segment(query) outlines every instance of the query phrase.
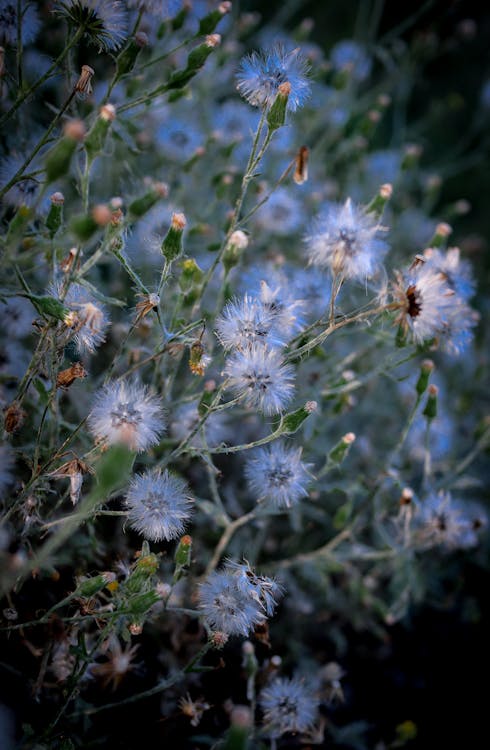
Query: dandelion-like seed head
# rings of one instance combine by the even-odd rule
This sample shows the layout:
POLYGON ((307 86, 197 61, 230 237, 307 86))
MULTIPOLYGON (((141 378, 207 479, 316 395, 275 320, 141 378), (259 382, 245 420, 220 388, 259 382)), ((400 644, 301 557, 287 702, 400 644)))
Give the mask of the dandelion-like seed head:
POLYGON ((419 257, 406 274, 398 274, 394 289, 394 296, 400 307, 398 322, 404 328, 410 331, 416 344, 435 338, 440 342, 442 348, 454 354, 461 352, 472 338, 472 329, 478 321, 478 316, 465 301, 448 283, 446 275, 438 266, 419 257))
POLYGON ((110 445, 121 443, 138 452, 143 451, 157 443, 165 427, 160 400, 154 396, 150 395, 146 388, 137 384, 121 381, 113 383, 109 383, 100 390, 96 396, 94 406, 89 416, 89 424, 92 432, 96 438, 110 445))
POLYGON ((431 494, 421 500, 415 516, 414 537, 416 544, 423 548, 428 548, 440 546, 447 550, 466 549, 475 546, 479 540, 479 534, 486 526, 488 522, 488 517, 485 510, 477 503, 467 502, 453 498, 449 492, 440 492, 431 494))
POLYGON ((61 0, 55 3, 55 11, 66 18, 76 27, 83 27, 87 36, 93 44, 98 46, 100 51, 110 52, 119 49, 125 41, 127 34, 127 13, 124 3, 119 0, 61 0))
POLYGON ((253 106, 268 108, 274 101, 282 84, 289 83, 292 88, 288 98, 287 109, 294 111, 302 106, 311 93, 311 87, 308 79, 309 65, 305 58, 301 55, 298 48, 287 52, 281 44, 276 44, 271 49, 254 52, 242 59, 237 76, 237 88, 241 95, 253 106))
POLYGON ((229 357, 226 363, 225 372, 228 376, 230 385, 238 397, 243 399, 244 403, 251 408, 256 408, 268 415, 276 414, 282 411, 291 400, 294 388, 293 382, 294 376, 294 371, 292 367, 283 363, 281 355, 277 350, 255 345, 242 352, 238 352, 229 357))
POLYGON ((373 214, 365 213, 348 199, 344 204, 331 204, 324 215, 317 219, 313 233, 306 238, 309 261, 314 265, 330 268, 334 275, 341 275, 345 278, 363 281, 373 276, 380 267, 389 246, 379 236, 381 228, 373 214))
POLYGON ((274 331, 274 317, 271 311, 258 300, 251 297, 246 294, 242 300, 233 300, 227 304, 216 322, 216 335, 225 350, 235 349, 244 350, 254 345, 266 344, 277 345, 281 344, 274 331))
POLYGON ((279 508, 289 508, 308 494, 304 486, 308 483, 307 467, 301 460, 301 450, 286 446, 283 442, 277 441, 271 445, 257 450, 255 455, 248 460, 245 470, 250 490, 256 498, 269 500, 279 508))
POLYGON ((272 615, 276 604, 275 598, 281 590, 277 583, 268 577, 256 575, 247 563, 235 563, 229 560, 223 570, 213 572, 200 586, 199 591, 200 608, 208 624, 215 630, 230 635, 239 635, 246 636, 257 626, 263 624, 268 616, 272 615))
POLYGON ((170 475, 168 471, 155 470, 137 476, 132 480, 126 498, 130 526, 147 539, 152 541, 171 540, 176 538, 184 532, 186 522, 190 516, 192 500, 186 483, 180 478, 170 475))
POLYGON ((264 723, 266 731, 272 736, 279 736, 286 733, 303 733, 312 728, 317 714, 318 701, 312 688, 299 678, 277 678, 261 691, 259 700, 264 716, 264 723))

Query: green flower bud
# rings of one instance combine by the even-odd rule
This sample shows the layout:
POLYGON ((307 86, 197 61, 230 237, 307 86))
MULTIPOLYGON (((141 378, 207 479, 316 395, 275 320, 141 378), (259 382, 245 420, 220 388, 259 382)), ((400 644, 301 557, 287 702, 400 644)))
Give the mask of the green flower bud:
POLYGON ((267 115, 267 122, 270 133, 276 130, 285 124, 287 106, 290 93, 291 93, 291 84, 287 81, 286 81, 279 85, 277 95, 267 115))
POLYGON ((91 162, 97 155, 101 153, 105 143, 106 137, 109 131, 110 127, 116 116, 116 111, 114 106, 110 104, 106 104, 101 109, 98 117, 89 131, 85 139, 84 144, 88 156, 91 162))
POLYGON ((356 437, 354 433, 350 432, 343 436, 339 442, 331 450, 328 455, 328 465, 333 466, 340 465, 344 460, 349 452, 350 448, 356 437))
POLYGON ((283 417, 281 432, 283 434, 292 434, 296 432, 304 422, 317 407, 317 403, 314 401, 308 401, 304 406, 291 413, 288 414, 283 417))
POLYGON ((192 539, 189 535, 185 535, 181 539, 177 547, 174 558, 175 562, 175 567, 173 581, 175 584, 183 576, 190 565, 191 561, 192 539))
POLYGON ((220 21, 231 9, 231 2, 221 2, 216 10, 214 10, 200 20, 200 24, 198 32, 199 35, 206 35, 212 33, 220 21))
POLYGON ((46 226, 52 239, 60 227, 63 221, 63 212, 64 198, 63 193, 57 192, 52 194, 50 198, 51 204, 46 220, 46 226))
POLYGON ((167 262, 171 262, 177 258, 183 251, 182 240, 183 231, 186 225, 185 215, 182 213, 173 213, 170 227, 162 243, 162 252, 167 262))
POLYGON ((133 70, 135 64, 138 56, 143 48, 148 44, 148 36, 143 32, 137 32, 134 37, 130 38, 127 44, 119 54, 116 60, 116 78, 118 79, 133 70))
POLYGON ((420 375, 416 384, 416 393, 420 396, 425 392, 428 386, 429 382, 430 376, 434 368, 434 363, 430 360, 424 360, 421 365, 420 375))
POLYGON ((430 385, 428 389, 428 396, 427 401, 425 407, 423 411, 423 415, 430 421, 437 416, 437 406, 438 388, 434 385, 430 385))

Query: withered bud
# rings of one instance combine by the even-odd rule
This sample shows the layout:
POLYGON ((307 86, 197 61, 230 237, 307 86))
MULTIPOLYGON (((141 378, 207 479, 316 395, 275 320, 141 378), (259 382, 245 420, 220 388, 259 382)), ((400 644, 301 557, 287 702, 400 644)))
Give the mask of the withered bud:
POLYGON ((169 187, 166 183, 160 182, 154 182, 152 185, 153 189, 158 195, 159 197, 164 198, 168 197, 169 191, 169 187))
POLYGON ((97 225, 103 227, 111 223, 113 214, 111 210, 106 204, 100 204, 93 207, 91 214, 93 219, 97 225))
POLYGON ((81 252, 79 253, 76 247, 70 249, 68 255, 61 261, 59 265, 63 273, 67 273, 71 272, 74 263, 78 255, 77 266, 78 267, 80 266, 81 258, 81 252))
POLYGON ((412 158, 418 158, 422 155, 423 149, 420 144, 408 144, 404 150, 405 155, 412 158))
POLYGON ((453 207, 456 214, 461 215, 465 215, 471 211, 471 204, 468 200, 464 199, 460 199, 454 203, 453 207))
POLYGON ((183 231, 187 223, 185 215, 182 213, 173 213, 171 219, 171 224, 172 228, 179 231, 183 231))
POLYGON ((141 301, 137 303, 135 307, 137 314, 136 321, 138 321, 145 317, 148 313, 154 309, 158 308, 160 301, 160 297, 155 293, 151 293, 147 295, 141 295, 141 301))
POLYGON ((78 119, 72 119, 65 123, 63 130, 63 132, 66 137, 75 141, 82 142, 85 136, 86 132, 85 126, 82 120, 78 119))
POLYGON ((279 94, 285 97, 289 97, 292 88, 290 83, 289 81, 285 81, 278 86, 278 94, 279 94))
POLYGON ((426 359, 422 361, 421 365, 421 369, 425 370, 424 371, 429 373, 433 371, 435 367, 435 365, 433 361, 429 359, 426 359))
POLYGON ((77 93, 84 95, 90 95, 92 92, 91 80, 95 73, 94 69, 87 65, 82 65, 81 72, 80 76, 74 88, 77 93))
POLYGON ((221 14, 224 15, 230 12, 232 8, 232 3, 227 0, 225 0, 219 4, 218 9, 221 14))
POLYGON ((448 223, 444 222, 440 222, 436 227, 436 235, 438 235, 441 237, 445 238, 449 237, 453 230, 451 226, 448 223))
POLYGON ((235 230, 231 235, 228 242, 228 246, 233 246, 240 250, 247 249, 249 242, 248 236, 241 230, 235 230))
POLYGON ((399 501, 399 504, 402 506, 410 505, 413 499, 414 493, 412 489, 408 487, 405 487, 402 491, 399 501))
POLYGON ((431 396, 437 396, 439 391, 439 389, 436 385, 432 384, 428 386, 428 394, 431 396))
POLYGON ((149 41, 148 35, 144 32, 142 31, 138 31, 134 36, 134 40, 137 45, 141 48, 143 48, 147 46, 149 41))
POLYGON ((235 705, 231 713, 231 721, 232 725, 245 729, 252 727, 253 719, 251 709, 247 706, 243 705, 235 705))
POLYGON ((205 43, 208 47, 213 48, 214 48, 220 45, 221 41, 221 35, 216 33, 214 34, 210 34, 205 37, 205 43))
POLYGON ((391 197, 393 192, 393 187, 391 183, 384 183, 379 189, 379 193, 382 198, 388 201, 391 197))
POLYGON ((111 225, 113 226, 117 226, 121 224, 124 215, 121 209, 119 208, 113 211, 112 210, 111 221, 111 225))
POLYGON ((308 168, 309 150, 307 146, 301 146, 297 153, 295 160, 295 169, 293 177, 295 183, 300 185, 307 181, 308 177, 308 168))
POLYGON ((109 122, 113 122, 116 118, 116 109, 114 105, 107 103, 101 107, 100 111, 100 115, 101 119, 109 122))
POLYGON ((13 433, 19 430, 22 426, 27 415, 27 414, 21 407, 18 401, 13 401, 4 411, 4 428, 7 433, 13 433))
POLYGON ((377 102, 380 107, 386 108, 390 105, 392 100, 390 96, 386 94, 380 94, 377 98, 377 102))
POLYGON ((210 379, 204 382, 204 391, 208 393, 212 392, 216 389, 217 385, 215 380, 214 379, 210 379))
POLYGON ((117 210, 115 209, 119 209, 123 207, 124 202, 122 198, 118 196, 114 196, 116 197, 111 198, 109 202, 112 209, 117 210))
POLYGON ((64 195, 60 192, 55 192, 50 196, 50 200, 52 204, 56 206, 60 206, 64 205, 65 200, 64 195))
POLYGON ((133 623, 129 626, 129 630, 131 634, 131 635, 136 636, 141 635, 143 628, 141 624, 133 623))
POLYGON ((381 113, 377 110, 370 110, 367 115, 368 118, 370 122, 376 124, 380 121, 381 117, 381 113))
POLYGON ((318 405, 316 401, 311 400, 306 402, 304 407, 305 409, 308 413, 313 413, 318 407, 318 405))
POLYGON ((342 437, 342 441, 346 444, 348 445, 352 444, 355 440, 356 439, 356 435, 352 432, 348 432, 342 437))
POLYGON ((68 368, 63 370, 58 373, 56 383, 57 388, 61 388, 68 389, 76 379, 82 379, 88 376, 81 362, 76 362, 68 368))
POLYGON ((205 354, 204 347, 200 341, 195 341, 191 346, 189 360, 189 368, 192 374, 200 376, 203 376, 206 368, 209 362, 209 358, 205 354))
POLYGON ((436 190, 440 188, 442 184, 442 179, 440 175, 435 174, 428 176, 426 184, 428 189, 432 190, 436 190))
POLYGON ((220 631, 216 631, 211 634, 210 638, 210 642, 214 648, 220 649, 224 647, 229 640, 229 636, 227 633, 220 631))

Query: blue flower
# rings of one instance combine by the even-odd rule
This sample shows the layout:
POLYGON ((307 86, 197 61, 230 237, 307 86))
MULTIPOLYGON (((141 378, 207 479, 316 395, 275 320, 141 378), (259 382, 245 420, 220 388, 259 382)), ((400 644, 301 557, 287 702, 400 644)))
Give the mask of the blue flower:
POLYGON ((226 362, 225 372, 229 379, 230 386, 248 407, 258 409, 268 415, 277 414, 282 411, 292 398, 294 387, 293 383, 294 371, 292 367, 283 363, 281 355, 277 350, 255 345, 248 349, 234 354, 226 362))
POLYGON ((270 49, 259 52, 254 52, 242 59, 237 76, 237 88, 242 96, 253 106, 264 107, 270 107, 277 95, 280 85, 287 82, 292 86, 288 101, 288 109, 294 111, 302 106, 310 94, 311 88, 307 76, 309 69, 309 64, 299 52, 299 48, 286 52, 282 44, 276 44, 270 49))
POLYGON ((259 701, 264 717, 265 728, 269 736, 276 737, 286 733, 303 733, 312 728, 317 714, 318 702, 313 689, 302 680, 298 678, 277 678, 261 691, 259 701))
POLYGON ((182 479, 170 475, 168 471, 162 473, 159 469, 137 476, 132 479, 126 498, 126 504, 129 510, 128 517, 130 526, 147 539, 152 541, 169 540, 179 537, 184 532, 185 524, 190 515, 190 507, 192 502, 187 485, 182 479))
POLYGON ((94 406, 88 418, 91 430, 97 439, 111 445, 118 443, 123 443, 133 450, 140 452, 159 442, 160 436, 165 427, 160 400, 154 396, 150 395, 145 387, 140 385, 123 381, 118 381, 107 384, 96 394, 94 406))
POLYGON ((388 249, 388 245, 379 238, 380 227, 375 215, 366 213, 353 205, 349 198, 344 204, 330 204, 325 213, 317 219, 313 232, 307 239, 307 250, 311 264, 330 268, 334 275, 340 275, 347 279, 365 280, 371 277, 379 270, 382 261, 388 249))
POLYGON ((309 479, 306 466, 301 460, 302 449, 290 448, 281 441, 276 441, 271 445, 257 450, 254 456, 248 459, 245 471, 250 489, 256 498, 270 500, 279 508, 289 508, 303 497, 308 495, 305 486, 309 479))

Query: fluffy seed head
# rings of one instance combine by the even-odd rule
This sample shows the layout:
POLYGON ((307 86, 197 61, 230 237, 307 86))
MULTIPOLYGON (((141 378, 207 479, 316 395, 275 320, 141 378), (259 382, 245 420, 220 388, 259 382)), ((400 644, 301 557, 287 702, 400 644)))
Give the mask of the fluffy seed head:
POLYGON ((285 408, 292 398, 294 387, 293 383, 294 371, 292 367, 283 363, 280 353, 276 350, 255 344, 249 349, 233 354, 226 362, 225 373, 229 379, 230 386, 248 407, 258 409, 268 415, 277 414, 285 408))
POLYGON ((311 87, 307 77, 310 66, 300 53, 298 48, 287 52, 282 45, 277 44, 270 49, 259 52, 253 52, 242 60, 237 76, 237 88, 241 95, 253 106, 269 108, 274 101, 282 84, 288 83, 291 88, 287 104, 289 110, 294 111, 303 105, 310 94, 311 87))
POLYGON ((272 501, 279 508, 289 508, 308 494, 304 486, 308 483, 308 476, 305 464, 301 460, 301 449, 291 448, 281 441, 277 441, 268 446, 257 450, 254 456, 249 459, 246 466, 246 474, 250 490, 257 499, 264 499, 272 501))
POLYGON ((363 281, 374 275, 379 268, 388 249, 388 245, 378 237, 381 229, 375 216, 364 212, 348 199, 344 204, 330 204, 324 214, 317 219, 312 234, 306 238, 309 261, 314 265, 330 268, 334 275, 340 274, 345 278, 363 281))
POLYGON ((110 445, 121 443, 125 444, 132 450, 140 452, 158 443, 165 426, 160 400, 150 394, 144 386, 124 381, 117 381, 106 385, 96 394, 94 406, 89 416, 89 424, 92 432, 97 439, 105 442, 110 445))
POLYGON ((129 511, 128 516, 130 526, 147 539, 153 541, 170 540, 179 537, 184 531, 185 523, 190 516, 192 502, 187 485, 183 480, 175 476, 170 475, 168 471, 161 472, 157 469, 137 476, 132 479, 126 498, 126 505, 129 511))
POLYGON ((261 691, 259 702, 264 714, 264 725, 270 736, 279 736, 286 733, 304 733, 313 726, 317 714, 318 701, 311 686, 307 685, 300 678, 277 678, 261 691))

